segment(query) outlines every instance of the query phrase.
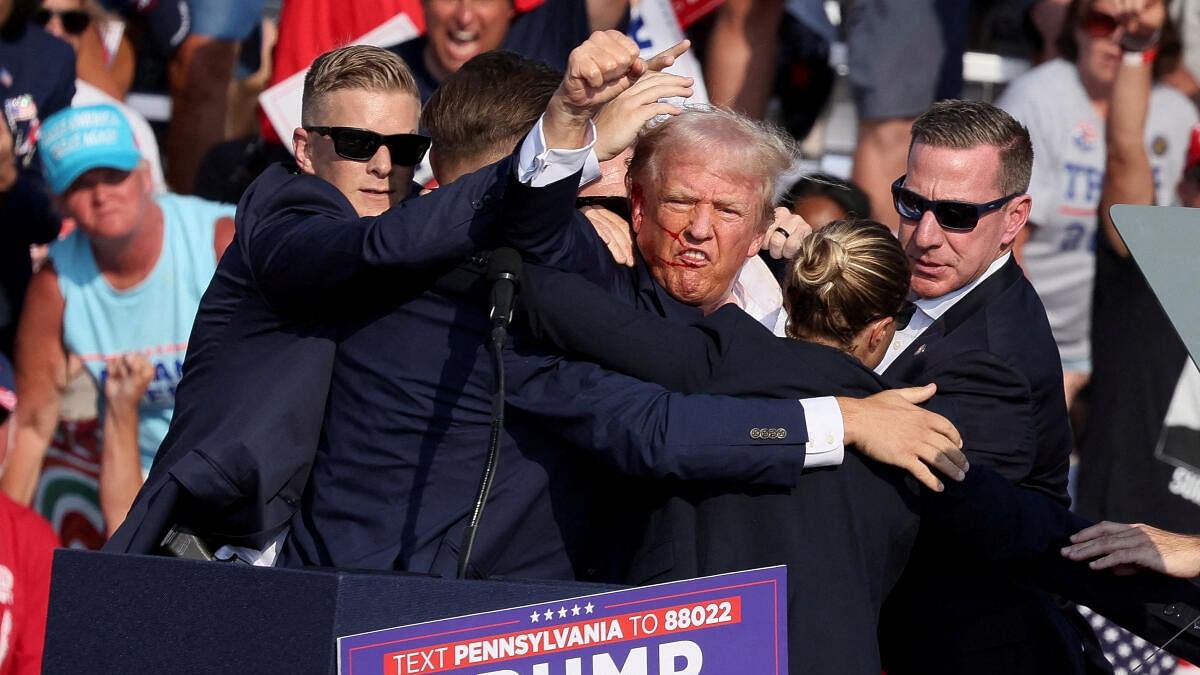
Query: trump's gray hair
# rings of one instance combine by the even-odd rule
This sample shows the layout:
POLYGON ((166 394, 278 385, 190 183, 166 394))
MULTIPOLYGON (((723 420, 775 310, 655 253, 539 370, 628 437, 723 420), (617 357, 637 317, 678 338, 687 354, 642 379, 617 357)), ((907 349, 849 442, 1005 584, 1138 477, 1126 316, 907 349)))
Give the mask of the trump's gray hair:
POLYGON ((648 127, 641 133, 635 146, 626 180, 631 195, 635 186, 645 185, 661 179, 663 165, 678 156, 705 156, 722 168, 761 182, 760 226, 764 231, 773 219, 773 207, 777 198, 777 182, 788 171, 797 155, 796 144, 785 132, 771 125, 757 121, 723 107, 706 105, 687 105, 680 114, 648 127))

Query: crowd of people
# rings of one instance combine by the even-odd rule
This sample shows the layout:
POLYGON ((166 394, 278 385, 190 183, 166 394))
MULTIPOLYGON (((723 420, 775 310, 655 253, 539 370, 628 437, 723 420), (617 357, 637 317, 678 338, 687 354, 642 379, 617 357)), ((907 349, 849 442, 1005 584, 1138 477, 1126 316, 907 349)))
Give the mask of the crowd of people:
MULTIPOLYGON (((0 0, 0 490, 0 613, 0 672, 38 672, 52 548, 81 541, 40 521, 49 457, 78 433, 68 410, 82 409, 93 441, 96 536, 110 552, 199 556, 219 564, 407 571, 447 577, 573 579, 634 585, 786 563, 789 665, 793 673, 1034 673, 1175 672, 1172 656, 1124 652, 1107 628, 1124 626, 1146 641, 1165 641, 1179 628, 1146 617, 1164 591, 1200 609, 1200 542, 1200 472, 1190 435, 1173 432, 1200 398, 1200 376, 1107 213, 1112 203, 1200 206, 1200 73, 1187 69, 1200 53, 1200 3, 1183 0, 1016 0, 1036 63, 992 102, 963 99, 963 54, 987 3, 892 0, 842 2, 839 26, 818 0, 724 0, 701 17, 685 2, 671 12, 691 40, 657 46, 641 32, 656 0, 396 0, 372 3, 73 0, 0 0), (796 174, 801 146, 830 97, 832 42, 844 41, 859 133, 850 175, 796 174), (252 93, 305 70, 297 127, 287 136, 256 116, 252 93), (511 248, 522 265, 513 323, 489 313, 486 285, 511 248), (126 99, 131 91, 158 84, 172 100, 168 127, 155 129, 126 99), (403 13, 418 35, 395 45, 346 44, 403 13), (481 523, 473 505, 492 439, 500 455, 481 523), (497 437, 492 397, 501 382, 505 423, 497 437), (698 56, 704 78, 680 74, 678 63, 698 56)), ((1198 660, 1200 644, 1189 632, 1167 649, 1198 660)))

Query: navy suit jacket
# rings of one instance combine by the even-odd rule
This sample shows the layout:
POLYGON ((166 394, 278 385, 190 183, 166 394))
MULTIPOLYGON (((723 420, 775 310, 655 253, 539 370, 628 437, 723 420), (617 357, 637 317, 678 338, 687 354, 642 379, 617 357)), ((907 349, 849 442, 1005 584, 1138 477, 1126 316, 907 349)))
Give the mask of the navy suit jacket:
POLYGON ((513 160, 509 157, 424 196, 410 198, 376 218, 359 218, 346 198, 333 185, 315 176, 291 173, 277 165, 268 169, 248 188, 237 210, 235 238, 222 258, 200 306, 190 339, 172 424, 160 448, 151 471, 126 520, 106 546, 106 550, 154 554, 164 533, 175 522, 213 540, 260 547, 285 525, 299 503, 320 434, 335 349, 335 320, 366 298, 400 293, 388 285, 387 275, 419 271, 460 258, 479 247, 497 245, 500 222, 535 250, 540 235, 524 229, 563 197, 557 191, 528 188, 511 179, 513 160))
MULTIPOLYGON (((1011 482, 1044 493, 1065 504, 1071 436, 1063 392, 1060 360, 1042 303, 1014 259, 1010 260, 954 305, 917 338, 888 368, 885 375, 904 382, 933 382, 962 435, 971 464, 993 468, 1011 482)), ((887 668, 894 673, 1022 672, 1077 672, 1082 666, 1076 662, 1081 639, 1091 641, 1090 629, 1078 624, 1078 614, 1064 612, 1025 575, 981 564, 977 557, 959 552, 937 527, 924 527, 909 568, 885 610, 881 631, 887 668), (932 636, 947 645, 932 655, 922 647, 932 636)))
MULTIPOLYGON (((482 469, 490 431, 492 365, 488 357, 488 319, 484 308, 447 295, 432 277, 408 279, 400 299, 386 301, 340 326, 326 419, 310 482, 283 552, 281 564, 393 569, 452 575, 482 469)), ((626 551, 619 528, 607 529, 596 511, 623 510, 623 504, 605 498, 608 478, 616 473, 666 480, 722 479, 781 486, 793 485, 803 464, 806 437, 802 408, 792 401, 757 402, 677 394, 600 368, 551 355, 518 330, 504 353, 508 407, 497 472, 473 552, 472 575, 603 579, 626 551), (788 439, 759 439, 751 429, 768 424, 793 430, 788 439)), ((546 262, 574 265, 580 255, 595 255, 604 248, 587 221, 573 213, 559 218, 547 212, 546 262)))
MULTIPOLYGON (((880 605, 903 569, 917 533, 918 516, 953 536, 955 545, 986 563, 1030 571, 1048 586, 1114 615, 1153 641, 1171 637, 1173 627, 1148 617, 1147 604, 1198 600, 1196 589, 1186 582, 1164 579, 1118 580, 1063 560, 1057 553, 1070 534, 1089 524, 1039 489, 1020 489, 982 464, 973 467, 964 483, 947 482, 946 493, 916 492, 912 479, 848 453, 840 469, 808 471, 794 490, 746 490, 742 485, 714 484, 671 490, 653 512, 631 581, 678 578, 784 563, 789 565, 789 661, 793 673, 880 672, 874 637, 880 605)), ((870 395, 887 385, 848 355, 820 345, 778 338, 739 309, 726 306, 690 326, 629 308, 576 275, 528 267, 522 313, 536 335, 569 352, 674 389, 763 396, 870 395)), ((938 395, 930 406, 952 416, 956 411, 938 395)), ((926 652, 944 647, 922 644, 926 652)), ((1195 654, 1194 640, 1185 650, 1195 654)))

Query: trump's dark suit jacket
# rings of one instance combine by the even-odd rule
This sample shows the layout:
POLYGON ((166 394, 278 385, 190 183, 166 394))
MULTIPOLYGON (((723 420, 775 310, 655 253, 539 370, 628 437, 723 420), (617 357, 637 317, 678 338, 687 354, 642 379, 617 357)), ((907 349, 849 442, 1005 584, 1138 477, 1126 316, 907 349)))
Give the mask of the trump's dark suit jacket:
MULTIPOLYGON (((1088 524, 1040 489, 1018 489, 996 472, 977 465, 963 484, 948 482, 945 494, 915 491, 915 481, 848 452, 841 468, 807 472, 792 491, 750 490, 727 484, 672 490, 655 505, 631 582, 686 577, 774 564, 789 565, 789 661, 793 673, 880 672, 874 633, 880 605, 904 567, 916 535, 919 515, 954 536, 956 545, 986 563, 1031 570, 1043 583, 1092 605, 1101 606, 1151 639, 1166 639, 1175 628, 1146 616, 1146 601, 1196 600, 1196 589, 1186 583, 1160 579, 1132 582, 1092 573, 1059 558, 1057 550, 1071 533, 1088 524)), ((528 271, 522 312, 536 334, 572 353, 678 390, 766 396, 863 395, 879 392, 885 385, 878 377, 845 354, 823 346, 776 337, 737 308, 727 306, 690 326, 633 310, 577 276, 536 268, 528 271)), ((954 416, 954 405, 938 395, 930 407, 954 416)), ((924 642, 926 653, 946 646, 924 642)), ((1080 668, 1078 659, 1063 664, 1080 668)))

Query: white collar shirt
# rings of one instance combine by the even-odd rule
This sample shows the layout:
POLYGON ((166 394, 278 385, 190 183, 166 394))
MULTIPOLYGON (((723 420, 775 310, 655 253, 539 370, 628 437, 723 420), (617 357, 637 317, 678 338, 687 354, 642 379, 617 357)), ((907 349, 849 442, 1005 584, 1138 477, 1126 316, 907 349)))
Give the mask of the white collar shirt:
POLYGON ((731 292, 735 303, 748 314, 778 336, 783 337, 788 317, 783 305, 783 298, 779 283, 763 260, 756 255, 746 261, 736 278, 731 292))
POLYGON ((882 375, 890 366, 924 331, 953 307, 959 301, 1000 269, 1012 255, 1010 251, 992 262, 982 275, 960 288, 935 298, 919 298, 914 301, 916 309, 907 327, 903 330, 897 331, 883 359, 874 371, 882 375))

